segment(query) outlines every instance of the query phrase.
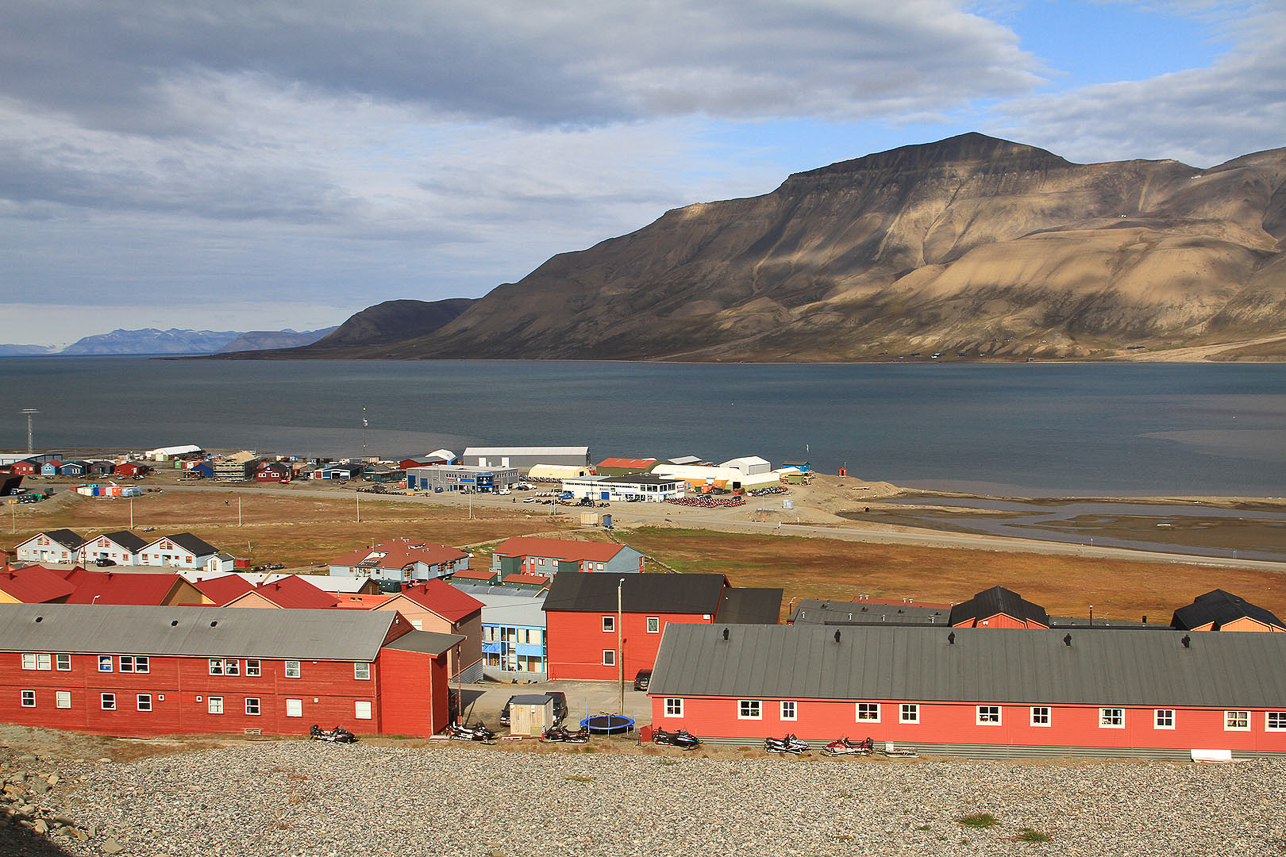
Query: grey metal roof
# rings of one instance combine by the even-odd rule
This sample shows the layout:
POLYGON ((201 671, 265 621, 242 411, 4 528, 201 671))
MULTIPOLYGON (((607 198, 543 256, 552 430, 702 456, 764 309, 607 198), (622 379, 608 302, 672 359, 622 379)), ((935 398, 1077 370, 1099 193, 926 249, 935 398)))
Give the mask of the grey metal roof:
POLYGON ((544 604, 545 611, 592 612, 616 612, 618 602, 617 587, 623 579, 621 600, 624 611, 634 613, 678 613, 715 614, 720 606, 725 580, 722 574, 636 574, 560 572, 555 574, 544 604))
POLYGON ((727 588, 723 592, 721 605, 715 619, 719 622, 745 624, 777 624, 780 620, 780 614, 783 592, 782 588, 727 588))
POLYGON ((465 640, 465 636, 413 630, 384 645, 385 648, 411 652, 416 652, 439 655, 465 640))
POLYGON ((1285 624, 1272 613, 1266 609, 1253 604, 1238 596, 1220 589, 1216 589, 1197 597, 1192 604, 1178 609, 1173 613, 1172 626, 1177 629, 1188 629, 1212 623, 1215 631, 1223 625, 1241 618, 1249 618, 1280 628, 1286 628, 1285 624))
POLYGON ((950 609, 929 607, 912 604, 882 604, 858 601, 834 601, 802 598, 788 621, 801 624, 848 625, 886 624, 895 625, 926 625, 949 626, 950 609))
POLYGON ((135 654, 161 656, 208 656, 312 660, 373 661, 393 622, 400 618, 397 612, 299 609, 281 610, 237 609, 185 606, 165 607, 40 604, 0 604, 0 651, 135 654))
POLYGON ((811 625, 742 625, 670 623, 665 630, 648 693, 653 696, 714 696, 735 698, 942 701, 990 703, 1240 707, 1286 708, 1286 634, 1037 630, 860 626, 841 628, 811 625))

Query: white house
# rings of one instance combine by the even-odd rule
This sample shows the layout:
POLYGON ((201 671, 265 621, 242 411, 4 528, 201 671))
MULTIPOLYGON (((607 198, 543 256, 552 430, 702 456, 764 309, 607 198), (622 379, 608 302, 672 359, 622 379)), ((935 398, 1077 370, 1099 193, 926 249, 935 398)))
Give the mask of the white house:
POLYGON ((182 533, 160 538, 142 547, 138 553, 138 565, 165 567, 169 566, 187 569, 222 570, 222 561, 218 569, 209 568, 210 560, 216 558, 219 552, 216 548, 190 533, 182 533))
POLYGON ((75 562, 77 551, 85 542, 85 538, 67 528, 53 531, 42 532, 16 546, 15 551, 16 558, 21 561, 35 563, 51 563, 70 564, 75 562))
POLYGON ((138 564, 138 554, 147 543, 144 539, 129 531, 119 531, 94 537, 85 542, 77 551, 75 560, 78 564, 86 566, 99 560, 109 560, 117 565, 125 566, 138 564))

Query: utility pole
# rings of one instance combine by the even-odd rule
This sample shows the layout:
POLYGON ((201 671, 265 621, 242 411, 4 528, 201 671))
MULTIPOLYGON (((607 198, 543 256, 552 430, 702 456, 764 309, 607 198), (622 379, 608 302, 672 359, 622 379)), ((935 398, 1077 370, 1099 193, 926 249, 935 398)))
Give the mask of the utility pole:
POLYGON ((618 638, 617 657, 619 692, 619 704, 618 713, 624 716, 624 676, 623 653, 623 633, 622 620, 623 616, 622 601, 622 592, 625 578, 621 577, 618 583, 618 596, 617 631, 618 638))
POLYGON ((27 419, 27 451, 28 455, 33 455, 33 443, 32 416, 41 412, 37 409, 31 408, 21 409, 20 413, 25 415, 27 419))

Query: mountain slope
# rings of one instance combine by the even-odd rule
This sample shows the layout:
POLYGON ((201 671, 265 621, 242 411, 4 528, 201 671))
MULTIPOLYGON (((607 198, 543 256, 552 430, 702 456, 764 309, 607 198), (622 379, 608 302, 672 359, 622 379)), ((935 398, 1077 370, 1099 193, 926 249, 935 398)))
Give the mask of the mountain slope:
POLYGON ((693 205, 667 213, 648 227, 579 252, 556 255, 518 283, 501 285, 435 333, 380 346, 380 356, 672 359, 684 360, 831 361, 872 359, 915 352, 1002 358, 1033 356, 1106 357, 1140 343, 1152 348, 1240 340, 1286 332, 1286 149, 1257 153, 1205 171, 1167 160, 1078 165, 1040 149, 972 133, 931 144, 905 147, 791 176, 774 192, 759 197, 693 205))
POLYGON ((131 330, 118 329, 109 333, 84 337, 63 349, 60 353, 64 355, 186 354, 198 354, 216 351, 237 337, 240 333, 233 331, 213 331, 143 329, 131 330))
POLYGON ((215 353, 264 350, 299 347, 311 345, 337 329, 333 326, 328 328, 311 331, 297 332, 293 330, 267 331, 251 331, 240 334, 215 353))

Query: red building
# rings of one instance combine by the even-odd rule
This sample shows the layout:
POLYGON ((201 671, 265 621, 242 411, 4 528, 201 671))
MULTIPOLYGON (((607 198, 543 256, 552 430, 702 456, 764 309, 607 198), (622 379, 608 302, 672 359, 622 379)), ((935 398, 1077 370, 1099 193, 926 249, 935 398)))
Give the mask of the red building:
POLYGON ((732 589, 722 574, 634 574, 616 575, 563 572, 556 574, 543 606, 547 624, 547 668, 549 680, 572 679, 617 680, 620 657, 626 678, 633 680, 638 671, 653 668, 665 628, 672 623, 709 623, 724 621, 774 624, 778 621, 782 594, 781 589, 732 589))
POLYGON ((285 484, 290 482, 293 476, 293 471, 289 463, 278 461, 260 461, 256 468, 255 475, 256 481, 261 482, 285 484))
POLYGON ((312 724, 343 725, 360 734, 400 734, 427 737, 444 729, 448 721, 447 651, 459 643, 460 637, 414 630, 400 614, 369 611, 305 610, 266 611, 192 607, 96 607, 44 604, 0 606, 0 722, 123 736, 208 733, 305 735, 312 724))
POLYGON ((1167 630, 1034 630, 816 625, 744 626, 718 625, 674 625, 667 629, 649 689, 655 726, 754 743, 790 732, 810 741, 829 741, 843 736, 909 745, 926 752, 1022 755, 1105 755, 1186 757, 1195 749, 1229 750, 1238 755, 1286 752, 1286 636, 1275 634, 1201 634, 1167 630))

